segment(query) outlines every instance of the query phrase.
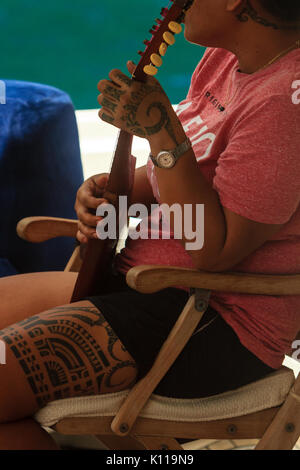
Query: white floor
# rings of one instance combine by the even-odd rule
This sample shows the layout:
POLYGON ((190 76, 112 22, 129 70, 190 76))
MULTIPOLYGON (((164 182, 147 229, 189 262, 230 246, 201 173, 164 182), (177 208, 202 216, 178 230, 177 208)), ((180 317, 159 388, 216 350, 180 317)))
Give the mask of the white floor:
MULTIPOLYGON (((104 172, 109 172, 118 135, 119 130, 112 126, 101 121, 98 115, 98 110, 85 110, 76 112, 78 125, 84 174, 85 179, 93 175, 104 172)), ((137 167, 145 165, 147 161, 149 153, 149 146, 146 140, 135 137, 133 143, 133 148, 132 153, 137 159, 137 167)), ((284 364, 293 369, 297 376, 300 371, 300 362, 291 358, 287 357, 284 364)))

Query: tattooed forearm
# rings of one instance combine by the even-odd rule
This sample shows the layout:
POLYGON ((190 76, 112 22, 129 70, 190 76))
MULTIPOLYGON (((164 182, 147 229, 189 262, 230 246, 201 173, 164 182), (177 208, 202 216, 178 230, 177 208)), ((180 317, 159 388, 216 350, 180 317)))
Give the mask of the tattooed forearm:
POLYGON ((250 2, 250 0, 246 0, 246 4, 242 11, 237 15, 238 20, 242 22, 247 22, 250 18, 255 22, 260 24, 263 26, 272 28, 276 30, 295 30, 299 29, 299 25, 279 25, 264 18, 260 16, 256 10, 253 7, 250 2))
POLYGON ((175 133, 173 129, 172 123, 166 108, 162 103, 158 102, 154 103, 152 103, 149 107, 147 111, 147 115, 149 115, 152 109, 156 108, 159 109, 159 110, 161 114, 161 118, 159 122, 155 125, 151 127, 146 127, 146 131, 148 136, 150 136, 160 132, 163 128, 165 128, 169 135, 177 145, 179 145, 178 144, 175 133))

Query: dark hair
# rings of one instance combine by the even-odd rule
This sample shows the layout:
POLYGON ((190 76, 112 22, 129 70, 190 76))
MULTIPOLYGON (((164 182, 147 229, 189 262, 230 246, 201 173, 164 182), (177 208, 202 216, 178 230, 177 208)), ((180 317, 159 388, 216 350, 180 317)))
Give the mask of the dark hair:
POLYGON ((273 17, 281 20, 285 22, 290 22, 295 23, 300 20, 300 0, 258 0, 267 12, 268 11, 273 17))

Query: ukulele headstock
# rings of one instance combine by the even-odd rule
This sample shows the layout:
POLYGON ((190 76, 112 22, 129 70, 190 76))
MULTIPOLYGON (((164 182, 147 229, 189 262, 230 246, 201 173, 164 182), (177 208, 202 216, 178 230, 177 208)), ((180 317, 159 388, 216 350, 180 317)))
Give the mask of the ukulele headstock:
POLYGON ((184 19, 186 11, 190 8, 194 1, 195 0, 169 0, 173 4, 168 8, 162 8, 160 15, 162 17, 155 19, 155 24, 149 31, 152 36, 150 39, 144 41, 146 48, 144 51, 139 51, 141 58, 132 77, 140 81, 145 81, 147 75, 153 76, 157 74, 159 68, 163 62, 163 58, 165 55, 169 46, 173 45, 176 41, 175 36, 183 31, 181 24, 184 19))

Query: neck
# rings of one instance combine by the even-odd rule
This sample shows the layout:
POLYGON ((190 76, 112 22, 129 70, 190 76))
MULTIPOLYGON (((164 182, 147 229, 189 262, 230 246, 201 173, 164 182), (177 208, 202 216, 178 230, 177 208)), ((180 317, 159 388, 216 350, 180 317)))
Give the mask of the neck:
POLYGON ((253 73, 268 65, 267 64, 278 56, 278 59, 292 50, 299 47, 300 33, 300 29, 293 28, 289 29, 284 25, 282 25, 258 9, 256 4, 256 0, 250 2, 246 2, 247 8, 242 10, 235 18, 233 33, 228 49, 236 55, 238 59, 241 72, 250 74, 253 73))
POLYGON ((273 40, 264 40, 256 41, 254 34, 251 41, 247 40, 247 47, 243 47, 240 42, 230 50, 237 56, 239 64, 239 68, 241 72, 249 74, 254 73, 270 64, 270 62, 274 62, 298 47, 299 47, 299 33, 298 37, 282 38, 280 40, 273 38, 273 40))

